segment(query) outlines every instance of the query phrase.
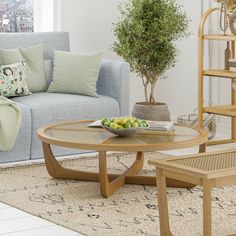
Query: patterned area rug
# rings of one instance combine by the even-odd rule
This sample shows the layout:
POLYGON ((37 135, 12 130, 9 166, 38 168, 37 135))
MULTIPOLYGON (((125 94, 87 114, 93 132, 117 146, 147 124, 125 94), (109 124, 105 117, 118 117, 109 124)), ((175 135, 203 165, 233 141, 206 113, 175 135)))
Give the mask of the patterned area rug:
MULTIPOLYGON (((100 195, 98 182, 85 182, 69 180, 59 180, 53 179, 48 175, 44 164, 32 164, 0 169, 0 201, 55 223, 71 229, 85 235, 97 236, 104 235, 140 235, 153 236, 159 235, 159 224, 156 187, 148 186, 126 185, 108 199, 104 199, 100 195)), ((170 216, 170 222, 173 234, 178 236, 185 235, 202 235, 202 190, 199 186, 192 189, 182 189, 168 188, 168 192, 170 216)), ((213 224, 213 235, 224 235, 231 234, 236 231, 236 186, 228 186, 220 188, 214 190, 212 194, 213 224)), ((118 173, 123 171, 130 165, 134 158, 134 154, 122 153, 117 154, 108 154, 109 171, 113 173, 118 173)), ((88 170, 97 171, 98 167, 97 155, 89 155, 62 161, 63 165, 73 168, 78 168, 88 170)), ((150 174, 154 175, 154 171, 153 167, 145 164, 143 175, 150 174)), ((146 159, 162 158, 162 155, 157 153, 146 153, 146 159)))

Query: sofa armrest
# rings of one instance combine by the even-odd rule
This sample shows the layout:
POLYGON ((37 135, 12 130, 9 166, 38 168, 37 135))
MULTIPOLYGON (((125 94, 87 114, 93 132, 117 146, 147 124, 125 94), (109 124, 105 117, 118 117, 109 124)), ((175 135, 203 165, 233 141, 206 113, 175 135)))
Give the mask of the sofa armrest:
POLYGON ((130 69, 129 64, 124 62, 120 60, 102 60, 101 66, 98 78, 97 87, 97 93, 100 94, 109 96, 114 98, 119 102, 120 108, 120 116, 124 116, 129 114, 129 75, 130 69))

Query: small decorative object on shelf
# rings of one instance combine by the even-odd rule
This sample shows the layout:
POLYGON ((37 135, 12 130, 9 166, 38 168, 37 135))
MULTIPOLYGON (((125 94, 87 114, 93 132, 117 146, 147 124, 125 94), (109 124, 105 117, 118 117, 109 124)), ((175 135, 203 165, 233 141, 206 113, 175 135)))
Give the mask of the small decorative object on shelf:
POLYGON ((236 11, 235 13, 236 7, 236 0, 214 0, 221 4, 220 15, 220 28, 224 33, 226 36, 228 27, 230 28, 231 33, 236 35, 236 11))
POLYGON ((226 0, 222 0, 224 1, 221 1, 221 5, 220 18, 220 28, 224 33, 225 34, 226 34, 228 27, 229 22, 228 21, 227 13, 226 0))
MULTIPOLYGON (((214 138, 216 134, 216 116, 212 114, 204 113, 203 122, 203 129, 207 131, 208 133, 208 139, 210 140, 214 138)), ((188 115, 182 115, 178 117, 178 123, 181 124, 187 125, 189 126, 198 127, 198 116, 196 113, 192 113, 188 115)))
POLYGON ((230 43, 231 42, 227 41, 227 46, 225 50, 225 70, 229 70, 230 66, 229 64, 229 60, 230 60, 232 56, 232 52, 230 48, 230 43))
POLYGON ((223 4, 223 10, 224 8, 226 12, 229 13, 233 12, 236 8, 236 0, 214 0, 217 2, 221 4, 223 4))
POLYGON ((229 15, 229 24, 230 30, 232 34, 236 35, 236 11, 235 11, 229 15))
POLYGON ((236 81, 234 80, 232 84, 232 88, 235 92, 236 90, 236 81))
POLYGON ((230 72, 231 71, 236 72, 236 59, 232 59, 232 58, 228 60, 228 64, 230 72))

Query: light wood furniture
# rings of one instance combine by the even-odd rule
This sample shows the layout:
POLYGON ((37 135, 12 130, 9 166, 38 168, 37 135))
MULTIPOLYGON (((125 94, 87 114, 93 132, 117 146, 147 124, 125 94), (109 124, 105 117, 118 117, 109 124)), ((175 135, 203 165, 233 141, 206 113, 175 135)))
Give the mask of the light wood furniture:
POLYGON ((211 236, 211 188, 232 184, 236 184, 236 150, 230 150, 232 151, 222 152, 207 153, 174 158, 168 158, 160 160, 149 161, 149 164, 154 165, 156 168, 159 214, 161 236, 172 236, 169 224, 168 213, 168 208, 166 190, 166 178, 172 178, 178 180, 187 182, 198 185, 203 186, 203 236, 211 236))
MULTIPOLYGON (((47 169, 50 175, 55 178, 72 179, 95 181, 100 181, 101 193, 103 197, 107 197, 113 194, 115 191, 126 183, 133 184, 139 184, 156 185, 156 178, 152 176, 137 176, 138 172, 143 169, 144 156, 144 152, 153 151, 158 151, 185 148, 193 146, 199 146, 199 152, 205 152, 207 138, 207 134, 205 131, 185 126, 175 125, 175 132, 171 134, 167 134, 162 132, 150 131, 146 131, 143 133, 135 136, 125 137, 118 137, 101 128, 90 128, 86 126, 93 121, 73 121, 69 122, 64 122, 51 125, 39 129, 38 136, 43 143, 44 156, 47 169), (51 149, 50 145, 87 150, 95 150, 99 152, 99 173, 86 172, 77 170, 73 170, 63 167, 55 158, 51 149), (118 175, 112 174, 108 174, 107 169, 106 151, 119 151, 136 152, 137 154, 134 163, 122 174, 118 175)), ((193 187, 194 185, 169 179, 168 186, 183 187, 193 187)))
MULTIPOLYGON (((201 129, 203 126, 203 112, 214 114, 231 117, 231 137, 230 139, 214 141, 209 141, 206 145, 214 145, 226 143, 235 142, 236 140, 236 92, 231 88, 231 104, 226 105, 224 106, 220 106, 204 107, 204 100, 203 96, 204 84, 204 78, 210 78, 208 77, 218 78, 222 78, 231 79, 232 86, 236 79, 236 72, 229 71, 227 64, 228 58, 235 58, 236 54, 236 49, 235 45, 236 39, 236 35, 213 34, 209 35, 205 34, 204 31, 205 22, 212 13, 221 10, 218 8, 210 8, 202 17, 201 22, 199 27, 198 44, 198 114, 199 128, 201 129), (232 56, 226 53, 226 61, 224 69, 204 69, 204 62, 203 57, 204 53, 204 42, 207 40, 216 40, 225 41, 227 46, 227 52, 230 48, 232 56)), ((224 55, 221 56, 224 57, 224 55)))

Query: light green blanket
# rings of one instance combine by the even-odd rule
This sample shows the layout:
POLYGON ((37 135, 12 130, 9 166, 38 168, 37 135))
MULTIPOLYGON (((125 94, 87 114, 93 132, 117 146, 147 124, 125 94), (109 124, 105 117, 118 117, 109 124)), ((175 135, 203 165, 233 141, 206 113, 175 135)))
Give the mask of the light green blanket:
POLYGON ((21 111, 17 106, 16 103, 4 97, 0 96, 0 151, 8 151, 12 149, 14 145, 20 128, 22 116, 21 111))

